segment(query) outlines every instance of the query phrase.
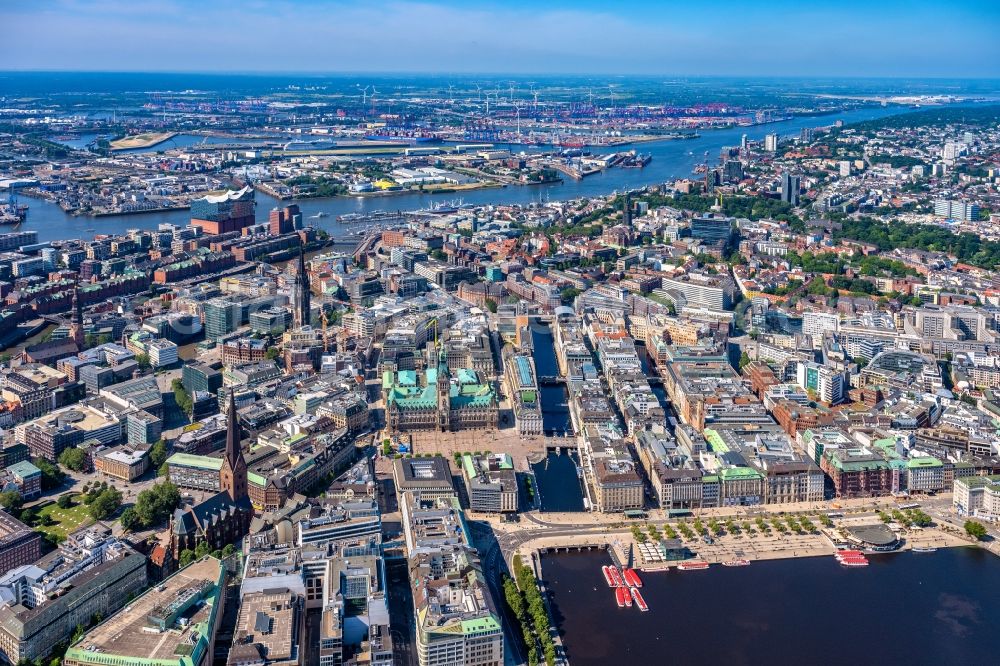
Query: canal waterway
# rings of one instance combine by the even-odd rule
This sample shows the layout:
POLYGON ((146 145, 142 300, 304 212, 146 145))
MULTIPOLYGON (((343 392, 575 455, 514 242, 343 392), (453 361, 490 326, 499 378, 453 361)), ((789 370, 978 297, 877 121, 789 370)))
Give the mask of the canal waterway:
POLYGON ((584 504, 581 483, 577 472, 578 466, 575 452, 565 450, 557 454, 554 450, 549 452, 544 460, 532 466, 540 497, 541 511, 562 512, 584 511, 584 504))
POLYGON ((869 568, 845 569, 831 557, 754 562, 751 566, 734 568, 715 566, 705 571, 644 573, 642 593, 651 611, 642 614, 637 608, 619 609, 599 567, 610 562, 607 553, 594 551, 543 556, 541 573, 552 595, 552 607, 570 663, 576 666, 615 664, 795 665, 892 664, 931 665, 969 663, 996 663, 996 631, 1000 623, 1000 569, 995 555, 979 549, 953 547, 930 554, 903 553, 871 556, 869 568))
MULTIPOLYGON (((347 213, 363 213, 378 210, 415 210, 460 197, 467 203, 479 205, 494 204, 526 204, 546 200, 563 200, 586 196, 596 196, 659 183, 691 175, 695 166, 703 162, 706 151, 711 162, 716 162, 721 147, 738 145, 743 134, 754 140, 760 140, 768 133, 777 133, 782 136, 798 136, 802 128, 830 125, 839 120, 849 123, 883 117, 909 111, 900 107, 875 107, 819 116, 798 117, 785 121, 762 125, 703 131, 698 138, 641 143, 630 147, 652 156, 652 162, 643 169, 613 168, 577 181, 568 179, 561 183, 531 186, 511 186, 470 191, 459 194, 433 194, 417 193, 384 197, 340 197, 328 199, 306 199, 297 201, 306 217, 322 212, 330 217, 309 220, 309 224, 325 229, 333 235, 343 235, 356 229, 337 224, 333 217, 347 213)), ((121 233, 132 228, 155 228, 159 223, 187 224, 190 218, 188 210, 91 218, 70 216, 53 203, 24 197, 30 207, 28 219, 22 228, 38 230, 40 241, 91 237, 96 233, 121 233)), ((257 219, 266 220, 272 207, 287 204, 258 191, 257 219)), ((183 135, 157 148, 168 147, 179 142, 199 143, 204 137, 183 135)), ((622 148, 593 148, 596 153, 614 151, 622 148)), ((229 139, 209 137, 208 142, 233 142, 229 139)))
MULTIPOLYGON (((573 428, 568 405, 569 396, 564 384, 549 384, 543 383, 539 386, 543 420, 543 429, 548 434, 557 434, 572 433, 573 428)), ((553 334, 547 325, 532 323, 532 351, 537 377, 554 378, 560 375, 554 347, 553 334)))

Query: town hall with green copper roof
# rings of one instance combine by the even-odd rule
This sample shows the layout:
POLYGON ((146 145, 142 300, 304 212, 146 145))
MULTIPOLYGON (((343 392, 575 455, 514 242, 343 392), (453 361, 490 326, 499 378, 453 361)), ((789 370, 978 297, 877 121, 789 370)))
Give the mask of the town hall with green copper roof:
POLYGON ((421 372, 413 370, 387 370, 383 373, 382 388, 389 428, 394 431, 430 430, 449 431, 497 427, 499 415, 499 403, 495 386, 482 372, 469 368, 448 368, 446 355, 430 344, 427 349, 427 367, 421 372))

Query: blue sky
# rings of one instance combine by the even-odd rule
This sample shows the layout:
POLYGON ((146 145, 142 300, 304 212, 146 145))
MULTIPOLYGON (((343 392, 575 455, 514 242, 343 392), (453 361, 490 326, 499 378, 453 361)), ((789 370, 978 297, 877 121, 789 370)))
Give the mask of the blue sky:
POLYGON ((438 0, 361 2, 306 0, 243 0, 0 0, 0 69, 121 71, 298 72, 564 73, 702 75, 968 77, 1000 78, 1000 0, 758 0, 616 1, 516 0, 490 2, 438 0))

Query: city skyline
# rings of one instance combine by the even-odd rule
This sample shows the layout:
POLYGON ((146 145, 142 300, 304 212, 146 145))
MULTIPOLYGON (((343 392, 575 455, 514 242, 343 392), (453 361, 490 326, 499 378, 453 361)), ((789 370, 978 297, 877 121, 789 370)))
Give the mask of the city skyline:
POLYGON ((1000 226, 1000 0, 631 2, 491 0, 139 0, 0 0, 0 650, 0 665, 156 666, 603 666, 620 662, 975 664, 988 654, 1000 602, 1000 226))
POLYGON ((392 2, 376 6, 353 2, 247 3, 234 12, 225 3, 167 0, 135 6, 116 0, 88 3, 65 0, 50 0, 3 9, 8 27, 0 51, 7 68, 17 70, 70 71, 322 73, 350 72, 562 74, 566 73, 704 76, 943 77, 989 78, 997 75, 1000 47, 990 36, 1000 24, 1000 10, 995 3, 971 1, 944 6, 928 2, 839 3, 835 6, 772 1, 749 6, 724 0, 709 13, 697 8, 641 3, 611 10, 599 2, 554 2, 539 11, 527 3, 392 2), (963 34, 962 49, 954 49, 948 35, 963 34), (260 48, 266 36, 277 48, 260 48))

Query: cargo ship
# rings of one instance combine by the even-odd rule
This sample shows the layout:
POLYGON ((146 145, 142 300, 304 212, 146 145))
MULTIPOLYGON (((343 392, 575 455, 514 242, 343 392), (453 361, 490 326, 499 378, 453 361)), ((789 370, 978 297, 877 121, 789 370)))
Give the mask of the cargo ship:
POLYGON ((626 585, 636 588, 642 588, 642 582, 635 570, 631 568, 625 567, 622 573, 626 585))
POLYGON ((5 203, 0 203, 0 224, 9 225, 17 225, 23 223, 27 216, 28 205, 19 204, 12 192, 5 203))
POLYGON ((636 587, 631 587, 630 592, 632 597, 639 609, 643 612, 645 612, 649 610, 647 605, 643 598, 636 587))
POLYGON ((623 608, 626 604, 626 600, 629 596, 629 593, 627 589, 622 587, 615 588, 616 598, 617 604, 619 608, 623 608))
POLYGON ((286 151, 299 151, 322 150, 329 150, 338 147, 338 142, 321 139, 315 140, 292 140, 283 145, 282 149, 286 151))
POLYGON ((648 165, 652 161, 652 156, 647 154, 640 154, 631 155, 623 159, 620 165, 623 168, 642 168, 648 165))
POLYGON ((443 141, 439 136, 423 133, 405 132, 393 133, 369 134, 364 136, 365 140, 380 142, 386 142, 416 144, 437 144, 443 141))

